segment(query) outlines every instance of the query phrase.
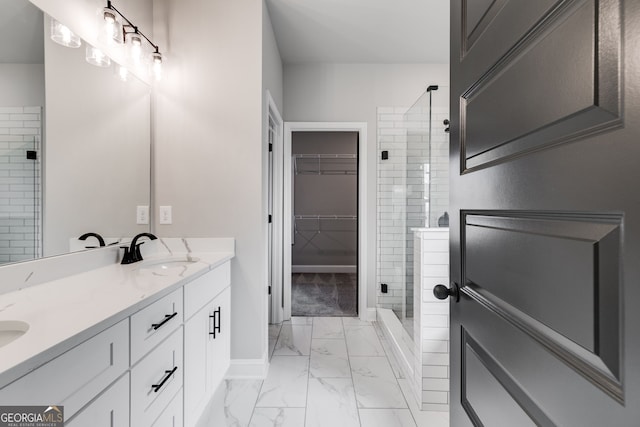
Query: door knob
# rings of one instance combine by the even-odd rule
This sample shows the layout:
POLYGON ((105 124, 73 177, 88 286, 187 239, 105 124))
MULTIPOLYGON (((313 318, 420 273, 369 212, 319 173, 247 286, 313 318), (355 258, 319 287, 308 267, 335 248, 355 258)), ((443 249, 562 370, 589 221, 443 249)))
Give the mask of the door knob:
POLYGON ((446 299, 450 296, 455 298, 455 302, 459 302, 459 287, 457 283, 452 282, 451 287, 448 289, 445 285, 439 284, 434 287, 433 292, 434 296, 438 299, 442 300, 446 299))

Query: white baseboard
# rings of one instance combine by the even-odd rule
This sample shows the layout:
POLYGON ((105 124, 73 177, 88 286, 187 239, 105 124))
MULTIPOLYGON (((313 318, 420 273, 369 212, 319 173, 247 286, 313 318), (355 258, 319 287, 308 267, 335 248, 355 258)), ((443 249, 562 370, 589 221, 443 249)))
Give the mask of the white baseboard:
POLYGON ((232 359, 229 369, 226 376, 227 379, 262 379, 266 378, 269 366, 269 363, 267 359, 232 359))
POLYGON ((375 308, 367 308, 366 313, 366 320, 371 322, 372 321, 376 321, 377 319, 377 309, 375 308))
POLYGON ((357 273, 357 266, 353 265, 292 265, 292 273, 350 273, 354 274, 357 273))

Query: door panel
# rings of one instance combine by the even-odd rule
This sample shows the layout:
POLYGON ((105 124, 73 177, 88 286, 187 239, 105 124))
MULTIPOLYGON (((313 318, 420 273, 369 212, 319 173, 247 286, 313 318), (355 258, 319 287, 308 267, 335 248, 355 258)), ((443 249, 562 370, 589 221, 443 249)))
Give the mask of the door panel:
POLYGON ((595 132, 620 125, 619 114, 618 66, 620 37, 619 4, 615 0, 591 1, 564 1, 565 8, 557 9, 543 20, 544 24, 525 36, 503 57, 498 60, 488 72, 469 77, 469 89, 461 96, 460 136, 464 152, 462 170, 476 168, 550 145, 566 142, 582 136, 586 132, 595 132))
POLYGON ((640 336, 634 329, 640 322, 640 227, 640 197, 636 196, 640 175, 640 60, 640 2, 614 0, 506 1, 482 2, 467 10, 469 0, 451 1, 451 171, 451 217, 451 280, 461 285, 459 302, 451 300, 451 426, 520 426, 525 424, 591 427, 640 425, 640 336))

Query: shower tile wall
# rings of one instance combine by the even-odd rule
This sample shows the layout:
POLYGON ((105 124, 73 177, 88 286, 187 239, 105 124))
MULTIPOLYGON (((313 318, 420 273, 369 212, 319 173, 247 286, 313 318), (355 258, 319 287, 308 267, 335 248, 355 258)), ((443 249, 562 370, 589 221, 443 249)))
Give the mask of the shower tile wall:
POLYGON ((31 259, 40 256, 41 238, 41 146, 41 107, 0 107, 0 264, 31 259), (27 159, 26 154, 28 150, 37 152, 37 160, 27 159))
POLYGON ((378 112, 378 144, 379 156, 382 151, 389 151, 389 160, 378 160, 378 183, 377 187, 378 221, 378 252, 377 267, 378 283, 388 284, 388 293, 383 294, 378 286, 377 301, 379 307, 391 309, 402 319, 413 316, 413 287, 409 286, 413 281, 413 234, 410 229, 425 226, 429 200, 424 197, 428 194, 429 164, 428 122, 406 121, 404 115, 408 107, 379 107, 378 112), (421 132, 407 131, 411 127, 428 129, 421 132))

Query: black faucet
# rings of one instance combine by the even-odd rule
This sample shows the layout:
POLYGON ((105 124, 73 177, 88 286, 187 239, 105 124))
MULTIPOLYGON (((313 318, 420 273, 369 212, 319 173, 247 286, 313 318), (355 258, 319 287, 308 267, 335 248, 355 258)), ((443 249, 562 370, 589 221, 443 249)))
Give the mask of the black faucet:
MULTIPOLYGON (((77 239, 84 241, 89 237, 93 237, 97 238, 100 247, 104 247, 105 246, 105 242, 103 238, 97 233, 91 232, 84 234, 77 239)), ((86 248, 95 248, 95 246, 86 246, 86 248)))
POLYGON ((124 254, 122 259, 121 264, 128 264, 137 262, 143 260, 140 250, 140 246, 145 242, 137 243, 138 239, 143 237, 147 237, 151 240, 155 240, 158 238, 156 236, 150 233, 140 233, 134 237, 132 241, 130 246, 121 246, 124 250, 124 254))

